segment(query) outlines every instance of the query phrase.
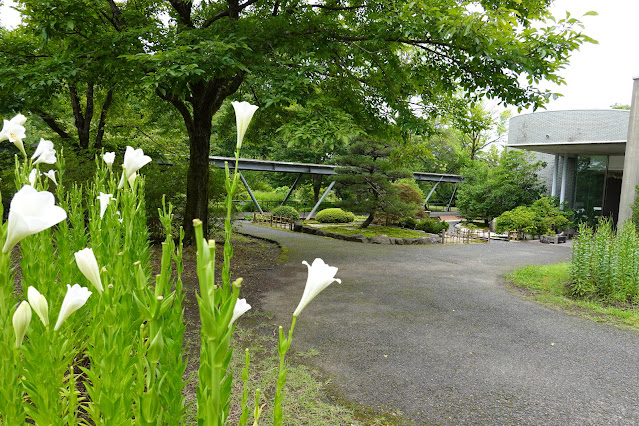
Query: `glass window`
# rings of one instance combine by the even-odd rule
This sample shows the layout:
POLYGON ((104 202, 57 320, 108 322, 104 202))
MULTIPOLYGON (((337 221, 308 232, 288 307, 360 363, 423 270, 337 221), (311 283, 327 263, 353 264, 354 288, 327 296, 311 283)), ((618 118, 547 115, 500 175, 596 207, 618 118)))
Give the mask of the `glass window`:
POLYGON ((575 195, 574 210, 575 208, 575 218, 579 221, 586 221, 593 224, 602 213, 602 207, 604 190, 607 161, 607 156, 580 156, 577 160, 575 195))

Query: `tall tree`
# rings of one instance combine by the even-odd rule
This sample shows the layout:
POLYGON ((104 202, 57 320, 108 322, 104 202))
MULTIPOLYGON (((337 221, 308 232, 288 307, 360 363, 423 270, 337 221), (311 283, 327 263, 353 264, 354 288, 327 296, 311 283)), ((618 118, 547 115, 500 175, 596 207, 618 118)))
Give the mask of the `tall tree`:
POLYGON ((542 195, 545 189, 537 174, 542 167, 543 163, 529 161, 529 154, 525 152, 516 150, 504 150, 499 157, 497 166, 492 167, 486 162, 476 162, 462 172, 466 183, 459 188, 457 196, 457 206, 464 217, 471 219, 483 219, 486 223, 505 212, 520 206, 529 206, 542 195))
MULTIPOLYGON (((536 86, 543 78, 560 84, 563 80, 557 73, 565 66, 572 51, 589 39, 580 32, 580 22, 575 19, 555 20, 545 11, 552 0, 425 0, 406 2, 391 0, 370 1, 320 0, 204 0, 200 2, 181 0, 92 1, 88 0, 56 0, 65 7, 50 8, 42 3, 50 17, 42 15, 40 25, 48 31, 52 22, 64 22, 65 14, 81 15, 91 20, 111 25, 121 37, 113 40, 112 49, 127 57, 134 67, 145 72, 142 81, 180 113, 189 136, 190 164, 187 181, 186 230, 190 233, 193 218, 207 219, 210 139, 212 118, 229 96, 243 96, 264 107, 301 101, 317 86, 332 87, 331 93, 339 93, 345 110, 360 123, 392 123, 407 129, 421 129, 424 125, 424 116, 436 114, 438 93, 461 91, 496 98, 521 106, 541 106, 552 94, 536 86)), ((88 53, 95 49, 95 39, 86 39, 80 46, 88 53)), ((34 0, 22 0, 21 4, 41 3, 34 0)), ((127 75, 136 75, 132 68, 127 75)))
POLYGON ((360 227, 365 228, 371 224, 378 213, 401 216, 405 211, 414 209, 413 205, 404 201, 400 196, 401 188, 392 184, 395 180, 411 177, 411 173, 405 169, 400 168, 390 160, 393 149, 392 143, 370 139, 363 139, 355 142, 350 146, 348 155, 339 157, 337 162, 341 165, 336 169, 337 173, 335 180, 339 185, 338 189, 342 200, 342 205, 355 212, 369 215, 360 227))

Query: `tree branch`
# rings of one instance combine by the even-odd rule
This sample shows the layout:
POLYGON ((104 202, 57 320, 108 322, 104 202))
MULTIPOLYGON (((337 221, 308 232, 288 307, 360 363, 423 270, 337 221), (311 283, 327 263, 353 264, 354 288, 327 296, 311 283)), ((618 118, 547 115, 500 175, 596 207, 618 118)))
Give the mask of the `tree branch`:
POLYGON ((56 133, 63 139, 73 139, 62 127, 53 116, 44 111, 38 109, 33 111, 36 114, 56 133))
POLYGON ((191 19, 192 5, 192 1, 174 0, 168 0, 174 9, 178 14, 180 22, 185 25, 192 28, 194 27, 193 23, 191 19))
MULTIPOLYGON (((212 17, 205 21, 201 28, 206 28, 213 24, 216 21, 224 17, 230 17, 230 7, 221 11, 212 17)), ((262 0, 249 0, 245 3, 237 6, 237 15, 239 18, 239 13, 243 11, 247 7, 262 0)), ((280 3, 278 2, 276 6, 280 3)), ((236 19, 238 18, 233 18, 236 19)))
POLYGON ((156 89, 156 94, 162 99, 172 104, 178 111, 182 116, 185 122, 185 124, 189 133, 193 130, 193 118, 186 104, 176 96, 165 93, 164 94, 158 89, 156 89))

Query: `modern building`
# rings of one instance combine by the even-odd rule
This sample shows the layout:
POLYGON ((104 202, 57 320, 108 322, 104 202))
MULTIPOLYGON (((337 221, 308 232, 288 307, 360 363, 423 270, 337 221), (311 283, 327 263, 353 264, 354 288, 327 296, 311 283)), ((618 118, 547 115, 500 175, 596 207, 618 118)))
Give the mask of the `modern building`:
POLYGON ((635 187, 639 182, 639 79, 635 78, 631 110, 577 110, 536 112, 511 118, 508 135, 508 147, 532 151, 538 159, 546 163, 546 167, 540 172, 540 176, 546 183, 549 195, 557 196, 561 202, 578 211, 583 217, 612 216, 615 222, 628 220, 632 214, 630 207, 635 197, 635 187))
POLYGON ((585 216, 612 215, 616 218, 618 214, 629 114, 628 110, 571 110, 567 111, 548 111, 521 115, 510 119, 507 146, 536 152, 535 158, 546 163, 539 176, 546 184, 550 195, 559 197, 561 203, 566 202, 569 207, 578 210, 582 209, 585 216))

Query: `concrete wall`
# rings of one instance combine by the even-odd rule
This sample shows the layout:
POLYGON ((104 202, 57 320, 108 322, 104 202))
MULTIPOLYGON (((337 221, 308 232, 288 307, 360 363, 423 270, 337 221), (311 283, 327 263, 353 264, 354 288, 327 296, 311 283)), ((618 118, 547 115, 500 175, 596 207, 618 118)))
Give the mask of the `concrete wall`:
POLYGON ((510 119, 509 124, 508 141, 509 145, 539 143, 577 142, 616 141, 625 141, 628 133, 629 110, 569 110, 567 111, 546 111, 520 115, 510 119))

